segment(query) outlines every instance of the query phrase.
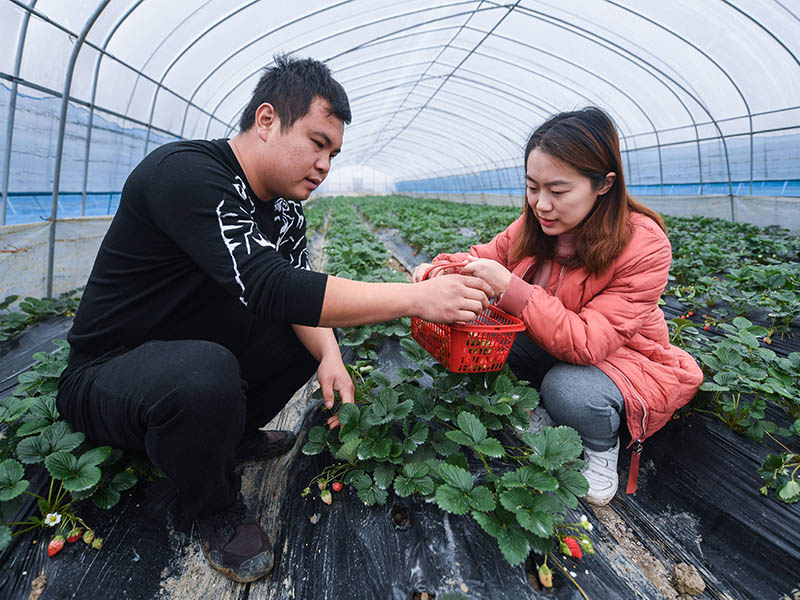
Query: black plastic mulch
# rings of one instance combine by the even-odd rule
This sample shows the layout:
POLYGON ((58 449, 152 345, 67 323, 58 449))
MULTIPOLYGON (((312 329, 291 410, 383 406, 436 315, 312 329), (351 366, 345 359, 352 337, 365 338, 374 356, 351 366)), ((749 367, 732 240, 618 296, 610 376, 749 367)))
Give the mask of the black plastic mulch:
MULTIPOLYGON (((732 599, 780 599, 800 596, 800 503, 786 504, 757 492, 763 483, 756 472, 766 455, 777 448, 738 436, 713 416, 696 413, 672 422, 645 443, 637 495, 625 496, 624 487, 630 453, 624 450, 620 454, 621 489, 614 501, 597 515, 585 503, 570 515, 576 519, 584 512, 596 526, 592 534, 598 553, 578 561, 556 555, 591 599, 678 598, 668 579, 651 568, 654 561, 669 573, 677 562, 696 566, 708 588, 699 598, 732 599), (603 511, 611 511, 625 527, 621 533, 603 511), (618 542, 619 535, 635 545, 618 542)), ((583 598, 562 573, 556 573, 554 590, 536 591, 523 567, 511 567, 502 559, 496 544, 470 517, 447 516, 433 504, 416 499, 390 498, 384 507, 365 507, 348 487, 327 507, 312 495, 301 500, 300 492, 329 459, 305 456, 295 450, 277 470, 268 465, 252 467, 266 488, 280 476, 287 486, 276 499, 280 506, 275 544, 277 551, 274 573, 259 583, 194 590, 192 598, 390 599, 411 600, 426 592, 440 598, 453 591, 472 599, 583 598)), ((186 577, 184 556, 197 545, 190 524, 171 515, 171 491, 164 480, 136 486, 112 509, 106 512, 84 503, 79 513, 105 536, 105 546, 99 553, 78 542, 51 559, 45 555, 46 536, 31 533, 18 536, 0 556, 0 599, 27 599, 33 579, 43 570, 48 580, 43 598, 171 598, 163 583, 171 577, 186 577)), ((31 364, 34 351, 54 349, 48 340, 67 336, 68 320, 38 324, 0 349, 0 379, 4 395, 10 393, 20 371, 31 364)), ((394 345, 383 345, 380 366, 389 371, 403 361, 394 345)), ((302 445, 308 427, 324 419, 318 410, 310 410, 299 427, 302 445)), ((781 353, 800 349, 800 336, 783 339, 781 353)), ((680 306, 664 306, 668 318, 680 314, 680 306)), ((42 473, 33 482, 32 489, 40 488, 48 482, 42 473)), ((775 413, 772 420, 787 425, 785 417, 775 413)), ((30 502, 23 513, 35 509, 30 502)))

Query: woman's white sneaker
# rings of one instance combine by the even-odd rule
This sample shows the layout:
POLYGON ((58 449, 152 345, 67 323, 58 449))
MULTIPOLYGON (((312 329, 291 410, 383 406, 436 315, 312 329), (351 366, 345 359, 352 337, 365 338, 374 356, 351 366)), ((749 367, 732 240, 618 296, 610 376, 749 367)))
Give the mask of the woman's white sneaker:
POLYGON ((609 503, 617 492, 619 479, 617 471, 617 467, 620 444, 618 437, 615 445, 610 449, 598 452, 586 447, 584 449, 584 457, 588 465, 583 473, 589 484, 589 490, 585 498, 590 504, 602 506, 609 503))

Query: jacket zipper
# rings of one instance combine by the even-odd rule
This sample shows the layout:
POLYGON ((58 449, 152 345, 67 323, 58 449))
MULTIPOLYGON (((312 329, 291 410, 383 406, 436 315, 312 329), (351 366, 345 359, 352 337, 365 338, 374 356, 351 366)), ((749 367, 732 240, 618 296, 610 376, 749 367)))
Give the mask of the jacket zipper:
POLYGON ((610 366, 618 372, 628 385, 633 396, 640 405, 643 411, 642 422, 642 432, 640 437, 635 441, 638 446, 638 452, 641 452, 640 446, 641 448, 642 441, 645 436, 646 429, 645 424, 647 416, 647 409, 644 403, 638 395, 627 376, 623 373, 614 365, 609 363, 610 366))

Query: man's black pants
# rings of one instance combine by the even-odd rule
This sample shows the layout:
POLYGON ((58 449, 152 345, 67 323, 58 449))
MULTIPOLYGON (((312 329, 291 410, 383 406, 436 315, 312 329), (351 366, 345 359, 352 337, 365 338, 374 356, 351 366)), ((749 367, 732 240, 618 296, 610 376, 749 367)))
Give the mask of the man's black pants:
POLYGON ((75 430, 84 432, 91 442, 145 455, 176 484, 183 511, 188 518, 205 518, 227 507, 236 500, 241 485, 235 470, 234 450, 244 432, 262 427, 280 411, 292 396, 315 373, 318 363, 300 342, 289 325, 249 319, 237 332, 220 326, 220 335, 209 335, 213 339, 152 341, 62 377, 57 404, 60 414, 70 422, 75 430))

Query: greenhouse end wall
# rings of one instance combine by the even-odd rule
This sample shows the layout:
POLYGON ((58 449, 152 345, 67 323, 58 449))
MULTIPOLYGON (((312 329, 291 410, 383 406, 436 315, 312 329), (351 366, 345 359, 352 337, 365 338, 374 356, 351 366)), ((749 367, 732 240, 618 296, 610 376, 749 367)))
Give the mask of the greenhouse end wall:
MULTIPOLYGON (((778 226, 800 235, 800 198, 756 196, 733 196, 733 202, 729 195, 694 195, 680 195, 678 196, 633 196, 639 201, 662 214, 681 217, 700 216, 725 219, 754 224, 758 226, 778 226)), ((522 206, 522 196, 491 194, 441 194, 409 193, 402 194, 417 198, 439 199, 456 202, 501 206, 522 206)))
MULTIPOLYGON (((50 222, 0 226, 0 278, 3 296, 16 295, 22 297, 46 297, 47 288, 48 248, 50 232, 50 222)), ((53 297, 86 284, 101 242, 111 222, 111 216, 58 220, 56 227, 54 255, 53 297)))

